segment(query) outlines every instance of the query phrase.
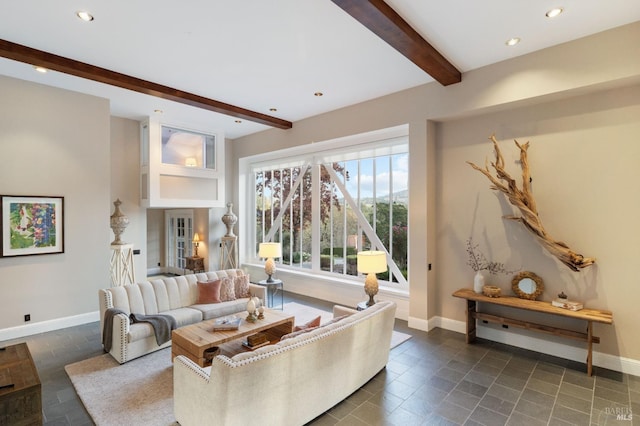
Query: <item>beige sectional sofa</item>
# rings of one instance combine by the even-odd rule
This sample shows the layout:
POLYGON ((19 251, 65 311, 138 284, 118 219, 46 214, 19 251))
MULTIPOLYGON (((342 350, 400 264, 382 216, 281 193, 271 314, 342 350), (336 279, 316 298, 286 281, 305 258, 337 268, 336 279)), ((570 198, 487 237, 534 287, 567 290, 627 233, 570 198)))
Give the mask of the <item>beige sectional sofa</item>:
MULTIPOLYGON (((388 360, 396 308, 394 302, 382 301, 363 311, 356 311, 334 323, 253 351, 239 354, 231 358, 221 355, 215 356, 211 367, 202 368, 184 356, 177 356, 174 360, 174 413, 181 426, 216 424, 229 426, 255 424, 280 426, 305 424, 337 404, 362 386, 384 368, 388 360)), ((334 316, 344 314, 344 308, 335 307, 334 316)))
MULTIPOLYGON (((206 320, 245 311, 248 298, 239 298, 234 300, 208 304, 198 304, 198 281, 214 280, 226 277, 241 277, 245 273, 241 270, 224 270, 158 279, 146 282, 99 290, 101 332, 103 332, 105 313, 108 308, 114 308, 124 312, 113 317, 112 342, 109 353, 121 364, 151 352, 170 346, 171 340, 158 346, 153 327, 148 323, 138 322, 133 324, 128 316, 132 313, 145 315, 168 314, 175 319, 178 327, 206 320)), ((266 301, 266 288, 258 285, 248 284, 251 295, 266 301)))

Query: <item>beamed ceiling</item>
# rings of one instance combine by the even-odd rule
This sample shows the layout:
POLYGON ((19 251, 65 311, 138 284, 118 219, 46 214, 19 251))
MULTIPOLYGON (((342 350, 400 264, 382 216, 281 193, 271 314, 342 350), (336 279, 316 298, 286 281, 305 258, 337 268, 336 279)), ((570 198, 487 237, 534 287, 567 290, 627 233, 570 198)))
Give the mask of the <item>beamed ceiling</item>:
POLYGON ((516 0, 425 2, 421 0, 280 0, 245 0, 241 2, 201 1, 166 6, 150 0, 98 2, 55 2, 38 0, 5 4, 0 21, 0 74, 109 98, 113 115, 139 120, 162 111, 160 120, 196 128, 221 129, 231 139, 273 127, 288 130, 294 121, 434 81, 446 87, 464 81, 464 72, 639 20, 640 2, 621 0, 569 0, 563 2, 516 0), (546 18, 545 11, 560 5, 565 11, 555 19, 546 18), (84 9, 95 16, 92 22, 83 22, 74 15, 84 9), (520 37, 522 42, 509 48, 504 42, 513 37, 520 37), (51 70, 46 75, 34 72, 34 64, 51 70))

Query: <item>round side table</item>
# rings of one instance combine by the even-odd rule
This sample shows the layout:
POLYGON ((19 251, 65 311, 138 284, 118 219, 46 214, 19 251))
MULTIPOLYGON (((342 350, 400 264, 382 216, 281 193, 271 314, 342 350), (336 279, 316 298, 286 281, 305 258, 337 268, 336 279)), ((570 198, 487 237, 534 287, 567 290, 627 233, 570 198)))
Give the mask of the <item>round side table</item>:
POLYGON ((262 280, 256 283, 267 288, 267 302, 268 308, 274 308, 274 295, 280 294, 280 304, 278 309, 283 309, 284 306, 283 281, 278 279, 272 279, 272 281, 262 280))
POLYGON ((369 306, 367 305, 368 301, 363 301, 358 303, 356 308, 358 311, 362 311, 367 309, 369 306))

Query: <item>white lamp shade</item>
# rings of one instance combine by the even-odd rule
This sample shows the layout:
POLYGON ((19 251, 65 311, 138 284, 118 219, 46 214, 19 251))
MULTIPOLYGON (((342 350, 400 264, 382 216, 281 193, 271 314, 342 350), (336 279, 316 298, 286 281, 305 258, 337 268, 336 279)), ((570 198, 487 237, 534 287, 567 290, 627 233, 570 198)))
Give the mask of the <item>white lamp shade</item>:
POLYGON ((379 273, 387 271, 386 253, 382 251, 365 251, 357 253, 357 268, 358 272, 363 273, 379 273))
POLYGON ((259 251, 258 255, 262 258, 278 258, 282 256, 281 244, 277 242, 267 242, 259 244, 259 251))
POLYGON ((200 239, 198 233, 195 233, 193 236, 193 243, 199 243, 200 241, 200 239))

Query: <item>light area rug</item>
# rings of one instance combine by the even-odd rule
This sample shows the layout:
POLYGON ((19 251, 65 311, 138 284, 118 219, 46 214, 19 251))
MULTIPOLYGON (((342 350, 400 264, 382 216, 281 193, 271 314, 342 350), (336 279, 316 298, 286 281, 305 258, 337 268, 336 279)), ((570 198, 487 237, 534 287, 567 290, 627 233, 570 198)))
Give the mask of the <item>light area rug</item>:
MULTIPOLYGON (((111 355, 105 354, 65 366, 65 369, 85 407, 97 426, 119 426, 128 424, 158 426, 178 425, 173 414, 173 376, 170 347, 119 365, 111 355)), ((303 324, 320 315, 323 323, 332 318, 332 313, 291 302, 284 305, 284 312, 294 315, 296 324, 303 324)), ((410 335, 393 331, 391 349, 409 339, 410 335)))
POLYGON ((102 426, 141 425, 152 425, 156 426, 177 425, 173 412, 173 374, 170 347, 141 357, 120 366, 109 353, 65 366, 65 369, 85 407, 96 425, 102 426))

